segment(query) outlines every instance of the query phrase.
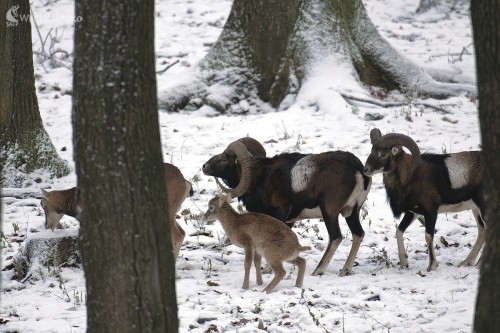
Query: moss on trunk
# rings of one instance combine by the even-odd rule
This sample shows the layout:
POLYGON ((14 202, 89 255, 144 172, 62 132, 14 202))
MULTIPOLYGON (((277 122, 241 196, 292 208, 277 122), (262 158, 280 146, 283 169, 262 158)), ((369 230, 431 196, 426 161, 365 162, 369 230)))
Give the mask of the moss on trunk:
POLYGON ((49 273, 51 269, 63 266, 75 266, 79 267, 81 263, 81 257, 78 248, 78 239, 75 235, 74 237, 67 236, 65 237, 43 238, 34 237, 27 240, 22 252, 17 255, 14 259, 15 277, 18 280, 22 280, 30 273, 35 274, 34 278, 43 278, 43 276, 36 276, 42 274, 49 273))

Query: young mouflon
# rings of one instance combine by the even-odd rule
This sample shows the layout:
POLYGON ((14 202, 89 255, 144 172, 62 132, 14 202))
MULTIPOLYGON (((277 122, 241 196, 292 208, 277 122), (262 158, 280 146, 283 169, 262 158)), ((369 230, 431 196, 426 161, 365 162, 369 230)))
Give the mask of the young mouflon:
POLYGON ((219 220, 229 240, 235 245, 245 249, 245 273, 242 289, 249 289, 249 274, 253 260, 256 270, 257 285, 262 285, 261 259, 263 255, 275 274, 274 278, 263 291, 269 294, 284 277, 286 273, 283 267, 284 261, 297 265, 298 272, 295 286, 302 287, 306 264, 306 260, 299 256, 300 252, 310 250, 309 246, 301 246, 295 233, 284 223, 270 216, 258 213, 247 213, 239 214, 230 206, 231 195, 216 196, 209 201, 208 209, 204 216, 204 221, 219 220))

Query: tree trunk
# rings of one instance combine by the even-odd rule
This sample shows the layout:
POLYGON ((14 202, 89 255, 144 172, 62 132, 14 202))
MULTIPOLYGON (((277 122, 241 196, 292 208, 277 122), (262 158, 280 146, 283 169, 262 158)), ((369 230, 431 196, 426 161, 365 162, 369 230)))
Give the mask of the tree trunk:
POLYGON ((420 0, 419 5, 416 11, 416 13, 423 13, 428 11, 433 8, 435 8, 440 4, 441 0, 420 0))
POLYGON ((59 157, 44 128, 40 114, 36 95, 33 62, 31 31, 31 24, 29 20, 21 20, 21 17, 30 17, 30 6, 28 0, 15 1, 9 0, 0 2, 0 72, 2 76, 0 83, 0 159, 3 169, 1 174, 0 185, 7 187, 25 187, 30 185, 34 182, 40 182, 45 178, 60 177, 68 174, 70 170, 67 163, 59 157), (38 169, 44 170, 48 175, 41 174, 38 169), (37 169, 37 175, 31 174, 37 169))
POLYGON ((265 108, 267 103, 273 108, 282 107, 286 96, 296 96, 304 85, 322 75, 322 83, 341 85, 336 77, 353 77, 362 83, 392 90, 415 91, 423 96, 443 98, 466 91, 476 93, 473 85, 441 83, 436 81, 418 66, 397 52, 382 38, 369 18, 361 0, 291 0, 287 1, 275 0, 262 1, 252 0, 235 0, 230 14, 218 40, 200 65, 201 75, 207 87, 196 86, 187 89, 188 97, 175 98, 167 94, 161 106, 169 110, 188 107, 195 98, 201 97, 205 103, 219 111, 244 112, 236 105, 241 101, 248 100, 259 108, 265 108), (339 70, 327 77, 321 70, 326 65, 339 70))
POLYGON ((89 332, 178 332, 178 325, 175 286, 175 271, 169 227, 167 221, 167 205, 157 107, 154 44, 154 0, 99 0, 91 1, 77 0, 75 15, 83 17, 83 21, 75 24, 75 43, 73 119, 76 166, 82 205, 78 218, 81 222, 80 245, 88 292, 87 323, 89 332))
POLYGON ((484 246, 481 262, 479 283, 474 324, 474 332, 481 333, 497 332, 500 326, 500 291, 499 287, 500 267, 500 209, 500 191, 498 185, 500 181, 500 59, 500 24, 498 20, 500 16, 500 3, 495 0, 472 0, 471 5, 471 10, 476 59, 476 66, 479 101, 479 114, 482 142, 482 165, 487 204, 487 209, 485 218, 487 230, 485 248, 484 246))

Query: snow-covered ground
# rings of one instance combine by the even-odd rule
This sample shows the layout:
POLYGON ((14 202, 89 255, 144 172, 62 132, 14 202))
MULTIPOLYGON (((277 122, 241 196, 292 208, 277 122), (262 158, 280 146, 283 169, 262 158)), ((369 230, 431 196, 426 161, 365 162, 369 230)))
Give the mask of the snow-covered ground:
MULTIPOLYGON (((380 175, 376 175, 367 202, 363 224, 366 234, 351 276, 339 278, 338 273, 348 254, 352 237, 341 217, 341 227, 345 238, 323 276, 311 276, 325 249, 328 237, 324 224, 317 220, 305 220, 293 228, 302 244, 314 248, 306 253, 307 267, 303 289, 293 287, 297 271, 290 265, 284 266, 289 273, 271 295, 262 293, 263 286, 257 286, 252 271, 250 290, 242 290, 244 250, 227 244, 219 222, 205 226, 196 218, 207 209, 207 202, 217 191, 214 181, 200 172, 201 165, 213 155, 221 152, 231 140, 248 135, 262 142, 270 156, 285 151, 309 153, 340 149, 351 151, 364 162, 370 152, 369 131, 376 126, 384 133, 393 131, 411 135, 424 151, 439 153, 478 149, 480 141, 476 105, 473 100, 465 96, 425 102, 445 107, 451 114, 444 115, 428 108, 404 107, 385 109, 364 104, 348 105, 332 88, 332 96, 316 96, 311 85, 287 111, 256 115, 208 117, 206 110, 177 114, 160 113, 164 160, 178 166, 186 177, 193 181, 196 193, 182 205, 190 211, 178 220, 187 233, 177 264, 177 291, 181 332, 257 332, 260 320, 268 332, 471 332, 478 272, 475 267, 457 268, 457 264, 467 256, 478 232, 471 212, 442 215, 438 218, 436 238, 437 256, 440 264, 436 272, 425 272, 428 263, 423 228, 417 221, 405 233, 410 269, 399 269, 395 233, 396 221, 388 206, 380 175), (366 120, 365 113, 379 113, 384 119, 376 121, 366 120)), ((2 275, 0 317, 0 330, 8 332, 86 332, 85 283, 82 269, 64 267, 33 271, 32 277, 23 282, 13 281, 12 259, 30 237, 73 235, 78 232, 79 222, 69 217, 62 218, 65 228, 53 231, 45 230, 39 200, 34 198, 18 199, 6 196, 3 200, 2 275)), ((452 11, 445 8, 420 15, 414 15, 419 0, 364 0, 367 11, 381 33, 402 53, 424 67, 459 72, 468 81, 474 81, 474 58, 467 1, 458 1, 452 11)), ((156 29, 157 69, 161 69, 177 60, 181 62, 158 76, 159 94, 188 76, 217 38, 231 7, 230 0, 157 1, 156 29)), ((71 98, 72 72, 64 66, 54 68, 46 61, 40 64, 35 56, 36 86, 44 124, 61 156, 74 166, 72 155, 71 98)), ((49 34, 61 36, 55 47, 72 52, 72 24, 57 17, 72 17, 74 3, 70 0, 34 1, 33 6, 42 38, 49 34)), ((76 177, 73 171, 69 176, 56 180, 51 184, 56 190, 76 185, 76 177)), ((41 46, 36 28, 33 32, 34 50, 41 46)), ((350 90, 356 83, 346 76, 344 87, 350 90)), ((336 74, 335 89, 343 85, 336 74)), ((335 73, 336 68, 324 68, 324 73, 335 73)), ((266 274, 263 283, 268 284, 273 276, 266 274)), ((71 59, 60 61, 71 66, 71 59)))

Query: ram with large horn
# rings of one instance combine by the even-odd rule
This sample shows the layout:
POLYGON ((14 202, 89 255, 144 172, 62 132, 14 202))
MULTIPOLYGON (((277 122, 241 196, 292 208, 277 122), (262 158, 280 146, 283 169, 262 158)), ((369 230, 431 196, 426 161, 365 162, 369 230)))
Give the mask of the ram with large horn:
POLYGON ((253 138, 245 137, 231 143, 224 152, 211 158, 202 168, 204 174, 221 178, 226 186, 217 181, 225 192, 231 193, 232 197, 239 197, 249 212, 264 213, 285 222, 292 222, 303 219, 314 218, 323 218, 329 235, 329 242, 326 250, 313 275, 323 274, 342 239, 339 223, 339 213, 344 216, 353 235, 353 243, 346 263, 340 272, 340 277, 350 273, 364 233, 359 217, 359 211, 371 187, 371 178, 363 174, 363 163, 350 152, 338 151, 315 154, 284 153, 267 159, 265 150, 261 144, 253 138))
POLYGON ((372 176, 378 173, 383 173, 383 180, 390 206, 395 217, 400 217, 404 212, 404 216, 398 226, 396 233, 400 263, 402 267, 408 267, 408 257, 405 248, 403 234, 410 224, 418 217, 423 217, 425 221, 425 238, 428 250, 429 262, 428 271, 435 270, 438 266, 433 244, 437 216, 439 213, 458 212, 471 209, 475 218, 478 229, 478 235, 475 243, 466 259, 458 266, 468 266, 473 264, 485 240, 485 224, 483 217, 485 210, 485 201, 483 189, 479 151, 471 151, 449 154, 421 154, 418 146, 412 138, 402 134, 392 133, 382 136, 380 130, 375 128, 370 133, 372 148, 371 152, 365 164, 364 174, 368 176, 372 176), (407 148, 411 154, 404 152, 403 147, 407 148))

